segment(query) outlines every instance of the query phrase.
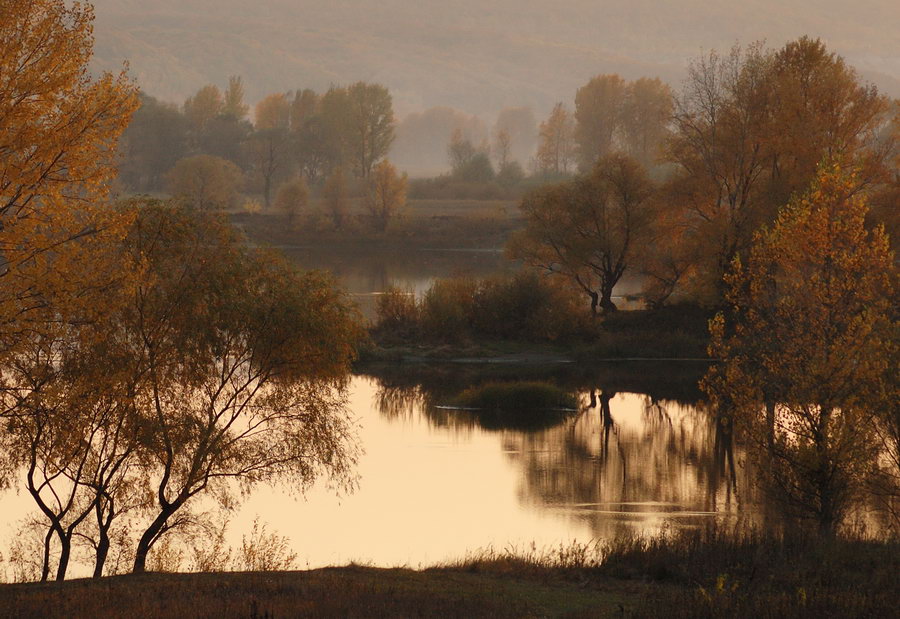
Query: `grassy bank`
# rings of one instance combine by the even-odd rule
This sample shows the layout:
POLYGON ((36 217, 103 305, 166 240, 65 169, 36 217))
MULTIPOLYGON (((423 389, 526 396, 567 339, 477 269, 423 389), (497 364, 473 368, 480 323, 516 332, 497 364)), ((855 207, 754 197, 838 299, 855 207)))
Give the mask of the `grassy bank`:
POLYGON ((522 223, 516 202, 505 200, 410 200, 402 216, 391 222, 386 232, 377 232, 372 226, 360 200, 354 200, 345 220, 338 229, 328 217, 324 205, 315 202, 293 222, 288 222, 284 214, 234 212, 230 218, 253 242, 274 245, 306 245, 335 248, 348 247, 358 250, 361 246, 376 249, 425 247, 430 248, 494 248, 503 247, 512 231, 521 227, 522 223))
POLYGON ((0 585, 0 616, 33 619, 96 617, 214 617, 218 619, 308 617, 501 617, 578 616, 620 616, 618 609, 630 606, 648 587, 637 584, 585 588, 570 579, 545 576, 537 578, 504 574, 498 571, 447 568, 418 571, 406 569, 383 569, 352 566, 299 572, 199 574, 154 574, 112 577, 97 581, 82 580, 56 584, 0 585))
POLYGON ((627 539, 608 546, 573 546, 548 552, 482 552, 452 564, 423 570, 373 568, 354 566, 297 572, 197 574, 152 574, 50 584, 0 585, 0 615, 10 617, 278 617, 301 616, 332 617, 747 617, 894 617, 900 601, 896 575, 900 572, 900 543, 793 537, 789 539, 695 531, 655 539, 627 539))

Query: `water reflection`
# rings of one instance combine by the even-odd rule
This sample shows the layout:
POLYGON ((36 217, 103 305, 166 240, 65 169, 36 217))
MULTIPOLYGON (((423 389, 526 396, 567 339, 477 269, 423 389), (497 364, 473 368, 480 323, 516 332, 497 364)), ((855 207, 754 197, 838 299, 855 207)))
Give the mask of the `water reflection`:
POLYGON ((419 414, 433 427, 464 433, 499 431, 501 448, 518 471, 517 495, 522 505, 551 514, 563 520, 586 523, 595 537, 619 536, 624 530, 652 532, 664 526, 695 526, 715 517, 753 519, 756 496, 749 496, 751 485, 746 473, 746 459, 742 451, 736 449, 730 420, 709 415, 689 389, 669 382, 667 395, 682 396, 681 400, 659 396, 659 388, 666 392, 666 380, 653 380, 657 394, 631 392, 622 388, 648 379, 647 367, 639 376, 622 370, 594 369, 595 379, 584 369, 578 373, 568 369, 557 373, 556 382, 580 390, 581 405, 576 416, 556 422, 552 427, 532 431, 486 426, 475 413, 448 410, 440 406, 454 391, 487 378, 476 371, 424 377, 417 372, 420 381, 412 384, 395 376, 381 379, 375 400, 381 415, 392 420, 409 419, 419 414), (585 387, 585 382, 606 385, 585 387))
POLYGON ((736 514, 742 507, 742 493, 738 489, 732 438, 701 409, 653 399, 639 394, 601 392, 594 407, 588 405, 577 419, 542 433, 527 435, 508 433, 504 436, 504 449, 514 453, 523 473, 523 500, 590 521, 594 534, 605 537, 618 534, 625 525, 644 531, 660 528, 665 521, 676 526, 698 524, 716 514, 736 514))
MULTIPOLYGON (((636 531, 652 533, 665 526, 694 526, 719 518, 755 517, 759 510, 749 487, 743 451, 733 443, 729 426, 710 416, 692 395, 698 370, 644 365, 626 372, 623 366, 514 369, 512 377, 545 378, 579 394, 579 412, 549 428, 531 431, 483 427, 475 414, 438 408, 461 389, 497 377, 484 367, 444 366, 425 373, 403 365, 381 377, 357 376, 352 379, 350 402, 365 452, 359 463, 360 485, 354 494, 337 497, 326 488, 316 487, 305 497, 296 497, 280 487, 258 487, 231 515, 227 542, 238 548, 256 518, 290 539, 300 567, 317 567, 359 561, 381 566, 435 564, 483 547, 541 547, 613 537, 636 531), (641 384, 653 385, 653 393, 636 391, 641 384)), ((18 522, 31 507, 9 492, 1 497, 6 530, 0 529, 0 552, 5 552, 18 522)))

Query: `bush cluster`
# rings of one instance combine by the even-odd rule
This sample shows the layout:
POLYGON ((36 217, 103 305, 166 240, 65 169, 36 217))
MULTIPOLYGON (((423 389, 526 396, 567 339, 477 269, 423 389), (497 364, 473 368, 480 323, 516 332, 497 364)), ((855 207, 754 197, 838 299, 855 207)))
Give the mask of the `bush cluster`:
POLYGON ((396 288, 389 289, 378 299, 376 334, 382 337, 417 338, 433 342, 459 343, 474 339, 519 340, 538 342, 553 342, 583 339, 596 334, 597 326, 591 317, 584 300, 573 291, 560 285, 558 281, 530 271, 524 271, 508 276, 500 276, 481 279, 458 277, 436 280, 419 300, 412 293, 396 288))

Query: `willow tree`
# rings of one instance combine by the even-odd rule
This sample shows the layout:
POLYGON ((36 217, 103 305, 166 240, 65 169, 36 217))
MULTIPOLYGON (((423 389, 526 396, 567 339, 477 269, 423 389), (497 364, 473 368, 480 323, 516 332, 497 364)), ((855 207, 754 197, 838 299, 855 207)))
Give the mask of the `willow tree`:
POLYGON ((40 326, 32 323, 38 309, 53 304, 77 305, 85 288, 98 285, 83 265, 91 263, 88 247, 78 241, 97 234, 115 236, 127 223, 102 207, 115 171, 113 163, 116 142, 137 105, 136 88, 125 76, 105 73, 93 81, 87 71, 93 48, 91 7, 81 2, 71 6, 62 0, 10 0, 0 4, 0 221, 0 280, 0 334, 4 339, 2 346, 8 349, 25 334, 40 326))
POLYGON ((145 431, 141 473, 155 496, 136 546, 134 572, 144 571, 148 554, 164 533, 180 523, 180 516, 199 494, 210 494, 224 500, 238 487, 246 488, 263 481, 282 480, 301 491, 322 475, 342 487, 352 484, 355 444, 344 404, 346 380, 361 330, 354 308, 325 274, 301 273, 279 256, 244 247, 226 221, 217 214, 187 211, 174 206, 160 205, 143 207, 127 243, 133 262, 145 264, 147 274, 113 328, 128 346, 129 372, 138 378, 134 402, 145 431))
POLYGON ((781 211, 772 228, 758 234, 745 262, 737 258, 726 278, 728 311, 713 320, 711 354, 723 360, 704 380, 705 388, 725 413, 731 411, 754 447, 765 486, 790 514, 815 520, 823 533, 833 533, 860 492, 878 457, 878 444, 873 435, 890 371, 891 355, 895 354, 897 270, 883 229, 866 230, 867 201, 854 193, 859 180, 836 165, 821 167, 812 188, 781 211))
POLYGON ((650 199, 652 186, 640 164, 626 156, 612 155, 599 160, 592 174, 565 183, 541 188, 526 196, 521 206, 526 219, 526 227, 511 239, 506 251, 513 257, 524 260, 529 265, 566 277, 591 299, 591 309, 595 314, 600 307, 604 312, 616 310, 611 295, 615 286, 634 261, 638 239, 645 233, 650 222, 650 199))

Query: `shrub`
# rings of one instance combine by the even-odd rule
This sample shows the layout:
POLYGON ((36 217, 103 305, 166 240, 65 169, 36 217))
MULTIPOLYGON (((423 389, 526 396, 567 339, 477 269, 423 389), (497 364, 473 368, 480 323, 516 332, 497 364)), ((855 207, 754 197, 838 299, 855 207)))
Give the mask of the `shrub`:
POLYGON ((395 286, 391 286, 377 297, 376 306, 377 324, 379 328, 388 329, 396 332, 411 333, 417 328, 419 320, 419 309, 413 291, 403 290, 395 286))
POLYGON ((480 283, 476 280, 465 276, 436 280, 426 292, 420 306, 421 326, 425 334, 434 339, 449 341, 459 341, 472 335, 472 325, 475 312, 475 296, 480 283))
POLYGON ((479 280, 466 277, 447 278, 435 281, 418 304, 410 294, 392 288, 380 296, 377 305, 377 329, 381 335, 410 336, 414 334, 432 341, 456 342, 478 338, 551 342, 585 338, 597 333, 597 325, 586 310, 586 305, 577 293, 555 281, 531 271, 523 271, 511 276, 499 276, 479 280))
POLYGON ((538 381, 529 381, 525 382, 490 382, 480 386, 467 389, 460 394, 457 402, 463 406, 490 410, 534 410, 559 408, 574 409, 577 405, 576 399, 569 393, 550 383, 538 381))

